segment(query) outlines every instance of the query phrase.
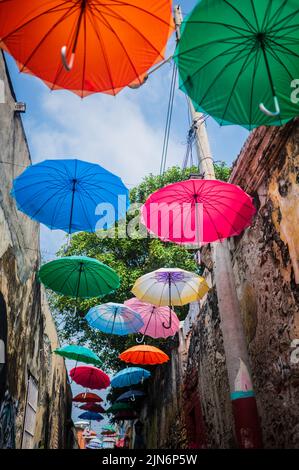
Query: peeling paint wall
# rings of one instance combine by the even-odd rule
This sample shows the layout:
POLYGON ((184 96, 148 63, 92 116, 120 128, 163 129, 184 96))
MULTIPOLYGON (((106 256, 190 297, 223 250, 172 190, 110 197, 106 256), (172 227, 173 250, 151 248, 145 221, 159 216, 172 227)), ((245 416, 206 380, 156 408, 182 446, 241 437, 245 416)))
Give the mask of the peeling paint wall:
MULTIPOLYGON (((20 116, 14 112, 15 99, 2 56, 0 56, 0 79, 4 80, 5 88, 5 103, 0 103, 0 292, 3 297, 6 308, 7 320, 7 339, 6 350, 5 395, 0 401, 0 447, 21 447, 24 423, 28 377, 29 372, 37 382, 38 392, 36 422, 32 447, 64 448, 73 444, 67 439, 71 432, 71 394, 63 359, 53 354, 53 350, 59 345, 54 323, 46 302, 45 295, 41 286, 37 281, 37 272, 40 264, 39 241, 39 226, 16 209, 14 200, 10 195, 12 182, 31 162, 20 116)), ((0 322, 4 317, 0 315, 0 322)))
MULTIPOLYGON (((299 119, 282 127, 269 128, 261 127, 251 133, 233 168, 231 182, 240 186, 253 197, 258 210, 252 226, 241 235, 230 240, 230 247, 236 284, 248 346, 253 381, 261 423, 265 448, 299 448, 299 243, 299 119)), ((188 447, 231 448, 236 446, 234 435, 232 414, 215 285, 213 277, 211 255, 208 246, 201 251, 201 260, 212 289, 200 305, 191 307, 184 326, 187 359, 182 378, 183 389, 178 406, 184 419, 184 431, 188 447), (200 423, 196 429, 188 416, 191 403, 200 403, 195 415, 200 423)), ((162 420, 167 423, 156 445, 161 448, 167 441, 166 437, 172 433, 182 434, 182 426, 177 426, 174 420, 169 423, 166 407, 160 404, 155 420, 149 411, 146 416, 148 433, 155 436, 162 427, 162 420)), ((160 384, 160 373, 158 368, 152 387, 154 401, 168 393, 160 384)), ((174 361, 181 362, 179 353, 174 361)))

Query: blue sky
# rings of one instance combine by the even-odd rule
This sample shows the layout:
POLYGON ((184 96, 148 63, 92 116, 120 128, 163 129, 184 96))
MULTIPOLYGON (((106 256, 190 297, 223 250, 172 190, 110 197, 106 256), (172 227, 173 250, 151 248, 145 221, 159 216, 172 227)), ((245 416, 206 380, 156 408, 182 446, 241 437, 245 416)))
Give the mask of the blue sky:
MULTIPOLYGON (((26 101, 27 111, 23 119, 33 163, 49 158, 77 158, 98 163, 121 177, 126 185, 130 188, 140 182, 143 176, 149 173, 159 173, 171 75, 171 65, 167 64, 152 75, 144 86, 137 90, 125 89, 115 97, 102 94, 93 95, 82 100, 70 92, 60 91, 50 92, 40 79, 19 73, 13 60, 8 56, 8 64, 18 101, 26 101)), ((246 130, 237 126, 221 127, 209 117, 207 124, 209 137, 214 159, 231 163, 237 156, 248 134, 246 130)), ((186 96, 178 89, 175 95, 174 109, 167 162, 167 166, 182 165, 186 149, 186 137, 188 129, 186 96)), ((42 226, 41 231, 41 240, 42 250, 54 253, 64 240, 64 234, 58 231, 50 231, 42 226)), ((181 2, 183 14, 187 14, 195 4, 195 0, 185 0, 181 2)), ((174 48, 174 40, 170 39, 167 53, 171 54, 174 48)))

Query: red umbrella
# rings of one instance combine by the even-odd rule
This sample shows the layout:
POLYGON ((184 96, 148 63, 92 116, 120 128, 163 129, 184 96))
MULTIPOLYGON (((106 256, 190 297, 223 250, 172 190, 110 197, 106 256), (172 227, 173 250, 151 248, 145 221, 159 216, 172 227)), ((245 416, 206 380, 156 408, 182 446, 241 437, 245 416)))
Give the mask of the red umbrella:
POLYGON ((70 371, 70 378, 78 384, 84 387, 91 389, 105 389, 110 385, 110 381, 109 376, 100 369, 92 366, 82 366, 74 368, 70 371))
POLYGON ((89 392, 80 393, 75 396, 72 400, 73 402, 88 403, 98 403, 103 401, 103 400, 99 395, 89 392))
POLYGON ((184 181, 168 185, 150 195, 142 208, 142 220, 148 230, 164 241, 169 241, 179 244, 196 246, 220 240, 240 234, 245 228, 251 225, 255 210, 251 197, 238 186, 216 180, 189 179, 184 181))
POLYGON ((104 413, 105 411, 105 410, 100 404, 92 403, 86 403, 82 405, 78 408, 85 410, 94 412, 99 413, 104 413))

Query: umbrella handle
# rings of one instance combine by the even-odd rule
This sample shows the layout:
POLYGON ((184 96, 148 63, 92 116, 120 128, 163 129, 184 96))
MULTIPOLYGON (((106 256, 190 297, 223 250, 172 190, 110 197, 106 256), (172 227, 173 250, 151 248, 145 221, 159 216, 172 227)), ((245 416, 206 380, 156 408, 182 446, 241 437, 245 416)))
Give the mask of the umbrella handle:
POLYGON ((130 398, 131 401, 134 402, 136 400, 135 395, 132 395, 130 398))
POLYGON ((263 103, 260 103, 259 106, 260 110, 266 115, 272 117, 279 116, 281 112, 279 102, 277 97, 275 96, 273 96, 275 108, 275 111, 273 112, 267 109, 263 103))
POLYGON ((144 340, 145 336, 144 334, 139 341, 138 337, 136 337, 136 341, 138 344, 142 344, 144 340))
POLYGON ((72 68, 74 63, 75 54, 73 51, 69 62, 68 63, 66 55, 67 51, 67 46, 63 46, 61 49, 61 58, 63 66, 67 72, 70 72, 72 68))

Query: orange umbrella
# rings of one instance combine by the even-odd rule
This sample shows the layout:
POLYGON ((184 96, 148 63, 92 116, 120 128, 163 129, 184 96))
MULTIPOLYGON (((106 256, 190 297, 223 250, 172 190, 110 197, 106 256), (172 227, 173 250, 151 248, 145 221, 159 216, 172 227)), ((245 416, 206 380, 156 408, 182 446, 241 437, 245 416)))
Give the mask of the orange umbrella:
POLYGON ((169 360, 169 356, 159 349, 155 347, 147 345, 140 345, 129 348, 125 351, 119 355, 119 358, 125 362, 136 364, 143 364, 152 365, 165 363, 169 360))
POLYGON ((18 63, 20 70, 38 76, 52 89, 68 89, 82 97, 97 92, 104 92, 114 95, 127 85, 136 86, 136 79, 141 85, 145 78, 145 73, 156 63, 164 59, 164 54, 167 41, 173 29, 173 23, 171 11, 171 0, 110 0, 106 2, 102 0, 0 0, 0 46, 11 54, 18 63))

